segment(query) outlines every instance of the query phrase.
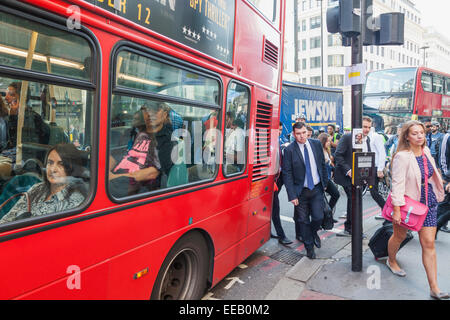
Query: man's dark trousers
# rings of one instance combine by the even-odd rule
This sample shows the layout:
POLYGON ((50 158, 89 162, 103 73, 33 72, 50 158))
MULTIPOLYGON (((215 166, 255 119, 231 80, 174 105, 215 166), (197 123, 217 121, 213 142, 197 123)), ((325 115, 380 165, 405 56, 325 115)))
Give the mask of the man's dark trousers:
POLYGON ((302 191, 298 199, 299 201, 299 205, 295 207, 295 213, 300 230, 299 231, 303 238, 303 242, 306 248, 310 249, 313 248, 314 242, 313 237, 321 227, 324 209, 324 192, 321 183, 319 183, 311 190, 305 187, 302 191))
POLYGON ((370 193, 375 202, 376 202, 381 209, 383 209, 385 202, 384 198, 380 195, 378 191, 378 187, 379 179, 377 175, 375 175, 375 182, 374 186, 370 189, 370 193))
POLYGON ((281 173, 276 181, 276 182, 278 190, 274 192, 273 200, 272 219, 273 224, 277 235, 280 239, 282 239, 286 237, 283 229, 281 224, 280 215, 280 205, 278 196, 281 189, 283 185, 283 177, 281 173))

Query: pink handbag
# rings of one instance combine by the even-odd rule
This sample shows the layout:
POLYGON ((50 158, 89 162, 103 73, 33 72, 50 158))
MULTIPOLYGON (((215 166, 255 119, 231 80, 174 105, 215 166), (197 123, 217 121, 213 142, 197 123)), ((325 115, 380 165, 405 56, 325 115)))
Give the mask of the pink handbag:
MULTIPOLYGON (((426 205, 420 202, 412 199, 407 196, 404 196, 405 200, 405 205, 400 207, 401 217, 401 226, 413 231, 419 231, 422 227, 427 215, 429 209, 428 206, 428 169, 427 158, 423 155, 422 155, 424 163, 425 179, 425 193, 426 205)), ((389 194, 382 212, 382 216, 387 220, 392 221, 392 217, 394 212, 394 207, 392 203, 391 194, 389 194)))

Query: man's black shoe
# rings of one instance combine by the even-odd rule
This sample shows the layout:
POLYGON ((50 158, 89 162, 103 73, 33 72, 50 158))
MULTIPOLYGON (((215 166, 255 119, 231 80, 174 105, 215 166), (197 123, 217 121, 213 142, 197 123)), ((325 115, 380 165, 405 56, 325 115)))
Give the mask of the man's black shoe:
POLYGON ((310 249, 306 248, 307 253, 307 257, 310 259, 315 259, 316 257, 316 255, 314 251, 314 247, 313 247, 310 249))
POLYGON ((280 244, 284 245, 288 245, 294 243, 291 240, 286 237, 282 237, 284 238, 279 238, 279 240, 278 240, 280 244))
POLYGON ((321 240, 317 233, 316 232, 313 236, 314 244, 317 248, 321 248, 321 240))
POLYGON ((440 228, 440 231, 448 233, 450 233, 450 228, 446 226, 444 226, 440 228))

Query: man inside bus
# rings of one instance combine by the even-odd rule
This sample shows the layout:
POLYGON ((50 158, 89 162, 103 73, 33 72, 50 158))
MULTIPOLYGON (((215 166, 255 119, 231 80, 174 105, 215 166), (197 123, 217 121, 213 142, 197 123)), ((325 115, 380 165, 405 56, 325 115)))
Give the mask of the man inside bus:
MULTIPOLYGON (((6 93, 5 99, 9 111, 8 124, 8 132, 9 140, 6 149, 2 151, 2 155, 11 159, 12 163, 15 163, 16 159, 17 133, 18 118, 20 103, 21 88, 22 83, 18 81, 9 84, 6 93)), ((30 105, 30 94, 28 91, 26 98, 26 105, 24 115, 24 120, 22 130, 22 142, 29 142, 38 144, 47 145, 50 137, 50 128, 43 120, 40 115, 33 110, 30 105)), ((45 157, 46 149, 41 151, 29 151, 33 153, 25 155, 23 158, 36 158, 43 162, 45 157)))
POLYGON ((111 193, 117 197, 123 197, 134 194, 155 190, 165 186, 161 179, 167 180, 167 177, 173 164, 171 158, 173 143, 171 139, 172 131, 172 127, 169 116, 170 110, 166 103, 159 102, 158 103, 144 104, 139 111, 134 114, 133 126, 137 128, 139 132, 134 140, 132 148, 118 161, 114 157, 110 155, 109 166, 110 170, 109 177, 110 182, 109 185, 111 193))
POLYGON ((242 171, 245 160, 245 133, 243 129, 245 125, 241 119, 242 118, 238 117, 232 121, 231 127, 228 131, 225 141, 225 156, 226 154, 225 163, 225 170, 226 174, 231 174, 242 171))

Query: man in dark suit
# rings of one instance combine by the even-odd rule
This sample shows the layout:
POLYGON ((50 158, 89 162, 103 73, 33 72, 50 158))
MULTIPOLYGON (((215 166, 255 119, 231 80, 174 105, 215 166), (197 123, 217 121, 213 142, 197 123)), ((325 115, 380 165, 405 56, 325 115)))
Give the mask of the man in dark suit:
POLYGON ((307 139, 307 129, 305 123, 300 122, 293 124, 293 132, 295 139, 284 151, 282 170, 284 183, 287 191, 289 201, 295 205, 295 219, 299 223, 308 258, 315 259, 314 245, 320 248, 321 242, 317 232, 320 228, 323 219, 324 203, 324 191, 328 182, 328 179, 323 150, 320 141, 313 139, 307 139))
POLYGON ((353 159, 352 138, 352 134, 345 134, 340 139, 336 149, 335 156, 335 161, 334 182, 342 186, 347 196, 347 217, 344 226, 345 229, 343 234, 349 236, 351 235, 351 225, 352 221, 351 216, 352 208, 351 210, 352 202, 352 189, 351 172, 353 159))
POLYGON ((284 148, 283 143, 281 139, 282 127, 282 123, 280 123, 279 128, 279 139, 278 162, 276 180, 275 179, 276 186, 276 190, 274 191, 272 211, 272 221, 276 231, 277 235, 276 236, 270 235, 274 238, 278 238, 279 243, 284 245, 288 245, 293 242, 287 238, 281 224, 280 213, 279 193, 283 185, 283 176, 281 171, 281 167, 284 148))

